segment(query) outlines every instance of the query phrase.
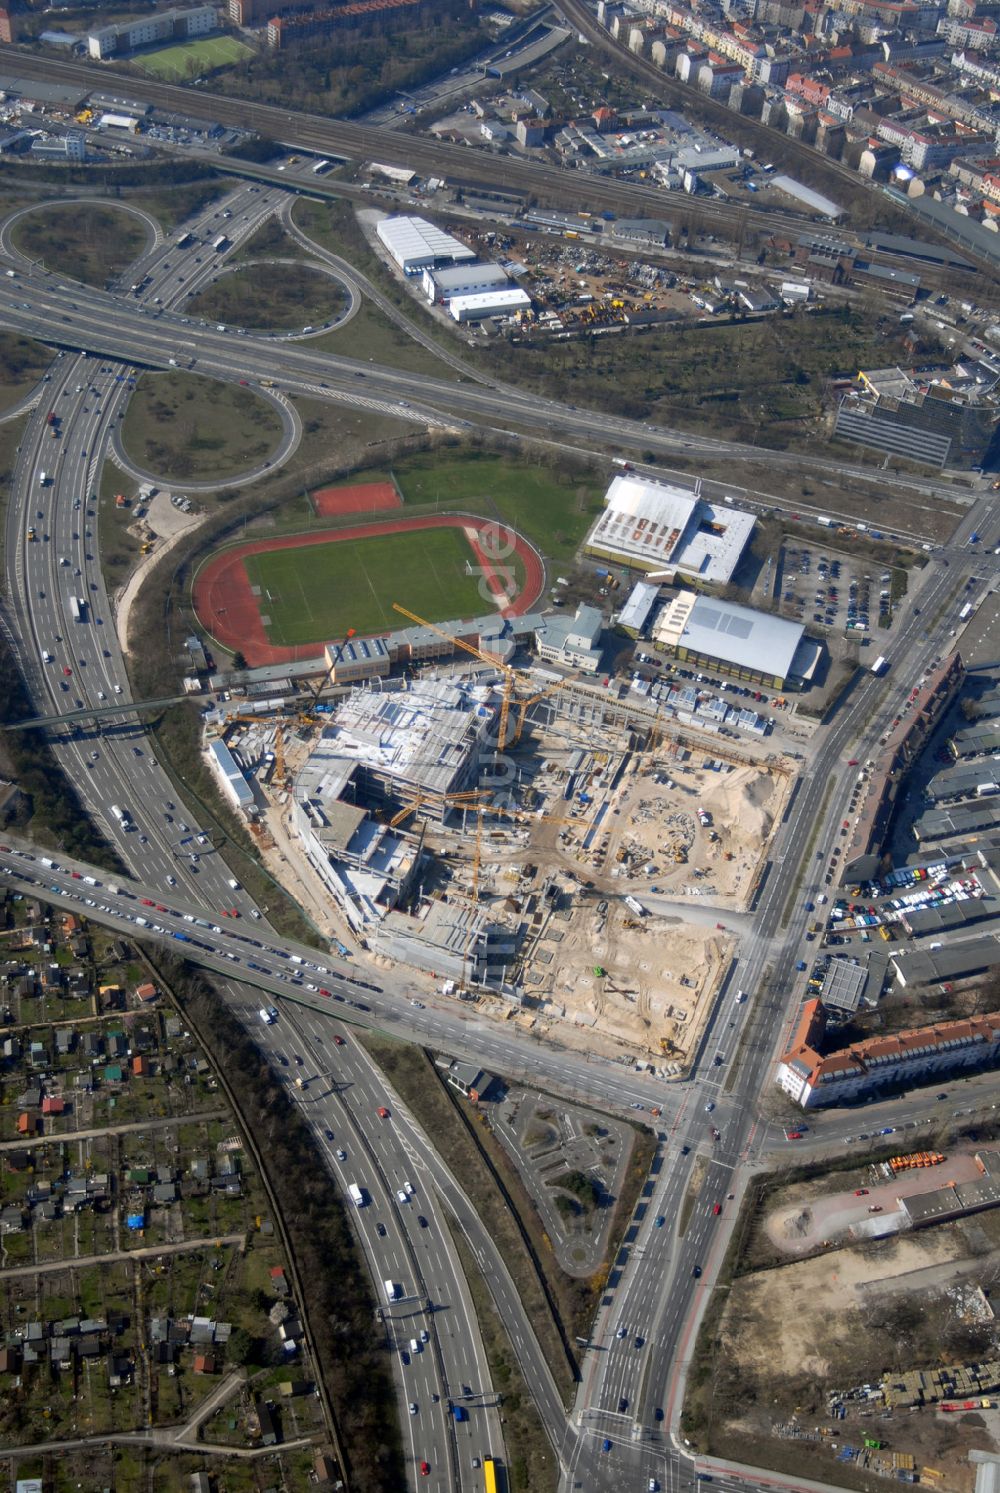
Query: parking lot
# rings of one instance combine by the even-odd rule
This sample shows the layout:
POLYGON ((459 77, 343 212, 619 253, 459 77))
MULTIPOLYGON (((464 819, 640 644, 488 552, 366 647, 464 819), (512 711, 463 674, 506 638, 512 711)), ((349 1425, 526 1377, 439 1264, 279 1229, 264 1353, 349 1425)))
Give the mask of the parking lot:
POLYGON ((890 571, 879 571, 872 561, 861 557, 842 556, 810 546, 784 544, 774 585, 774 596, 780 600, 782 613, 810 628, 841 629, 845 634, 862 633, 861 644, 866 643, 874 625, 891 626, 894 592, 899 595, 905 587, 905 577, 894 577, 890 571))

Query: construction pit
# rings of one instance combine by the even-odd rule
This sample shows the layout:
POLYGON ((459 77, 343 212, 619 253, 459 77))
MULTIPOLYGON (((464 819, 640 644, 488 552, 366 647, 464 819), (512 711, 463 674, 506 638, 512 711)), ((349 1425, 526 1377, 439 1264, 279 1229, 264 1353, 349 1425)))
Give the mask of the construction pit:
MULTIPOLYGON (((567 756, 564 738, 538 730, 532 747, 542 765, 531 779, 532 814, 511 828, 494 821, 481 832, 477 898, 516 937, 522 1006, 504 1014, 570 1046, 610 1053, 648 1065, 664 1077, 679 1076, 698 1041, 707 1013, 731 962, 739 930, 725 920, 747 910, 794 780, 787 764, 753 759, 668 741, 652 752, 577 750, 567 756)), ((446 855, 456 889, 472 890, 469 824, 457 839, 429 834, 426 845, 446 855)))
MULTIPOLYGON (((420 881, 422 902, 474 903, 515 951, 500 995, 478 985, 462 992, 487 1012, 554 1037, 568 1046, 618 1057, 670 1078, 683 1073, 730 962, 795 777, 790 763, 761 751, 740 752, 692 732, 642 748, 631 732, 606 729, 567 740, 569 723, 552 721, 532 728, 508 759, 516 766, 515 814, 467 809, 416 827, 427 861, 420 881)), ((332 940, 348 936, 347 926, 292 834, 281 773, 268 766, 251 779, 262 811, 256 837, 260 855, 332 940)), ((240 756, 265 763, 273 758, 274 721, 243 722, 224 734, 240 756)), ((291 729, 284 734, 287 769, 294 773, 313 733, 291 729)))

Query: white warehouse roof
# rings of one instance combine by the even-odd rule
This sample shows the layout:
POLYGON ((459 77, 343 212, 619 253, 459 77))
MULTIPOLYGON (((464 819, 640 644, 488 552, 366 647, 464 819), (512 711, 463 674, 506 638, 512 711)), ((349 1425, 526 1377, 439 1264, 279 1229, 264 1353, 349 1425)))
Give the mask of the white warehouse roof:
POLYGON ((485 292, 477 294, 451 296, 448 301, 448 307, 453 317, 458 321, 468 320, 496 315, 504 315, 529 307, 531 303, 530 296, 520 288, 512 287, 507 289, 485 292))
POLYGON ((662 615, 656 627, 656 638, 673 647, 686 648, 704 656, 718 659, 720 663, 784 679, 792 673, 792 663, 804 634, 803 626, 748 607, 681 590, 662 615))
POLYGON ((505 288, 510 282, 507 273, 496 263, 451 266, 430 272, 438 292, 445 300, 469 291, 485 291, 491 288, 505 288))
POLYGON ((407 216, 390 216, 379 221, 376 230, 379 238, 398 265, 405 271, 431 266, 440 261, 449 262, 476 260, 475 252, 455 238, 423 218, 407 216))
POLYGON ((587 549, 633 564, 651 574, 675 570, 698 576, 706 581, 722 584, 730 581, 754 528, 754 516, 727 504, 715 505, 704 500, 698 493, 633 475, 615 476, 605 496, 605 509, 587 539, 587 549))

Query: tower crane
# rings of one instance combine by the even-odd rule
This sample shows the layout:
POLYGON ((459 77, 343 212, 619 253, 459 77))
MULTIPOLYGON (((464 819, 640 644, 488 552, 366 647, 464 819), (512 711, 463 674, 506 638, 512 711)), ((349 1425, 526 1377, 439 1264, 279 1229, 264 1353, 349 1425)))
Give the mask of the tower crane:
POLYGON ((308 721, 312 719, 320 695, 331 679, 341 658, 343 651, 347 644, 355 635, 355 628, 349 628, 344 637, 337 646, 329 665, 313 689, 307 705, 301 709, 299 720, 308 721))
POLYGON ((393 603, 393 609, 417 624, 427 628, 453 645, 494 668, 502 674, 504 682, 500 712, 497 742, 497 750, 502 751, 506 744, 506 735, 509 712, 516 679, 516 672, 497 655, 476 647, 456 637, 397 603, 393 603))

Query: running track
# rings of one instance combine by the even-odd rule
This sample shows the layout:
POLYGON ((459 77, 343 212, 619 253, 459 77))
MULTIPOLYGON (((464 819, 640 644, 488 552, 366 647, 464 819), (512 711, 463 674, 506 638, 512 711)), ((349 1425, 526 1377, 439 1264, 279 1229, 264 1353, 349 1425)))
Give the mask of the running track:
POLYGON ((244 562, 250 555, 329 542, 348 542, 380 535, 440 527, 455 527, 463 530, 495 596, 504 596, 504 583, 494 568, 496 548, 512 546, 523 567, 526 581, 519 595, 501 609, 504 616, 521 616, 537 604, 544 587, 544 565, 537 550, 516 531, 470 515, 453 514, 398 519, 331 530, 316 530, 297 535, 242 543, 227 549, 203 563, 192 585, 194 609, 205 632, 229 652, 241 651, 251 667, 292 662, 314 657, 327 640, 320 638, 310 644, 283 647, 270 644, 262 624, 258 600, 253 594, 244 562))

